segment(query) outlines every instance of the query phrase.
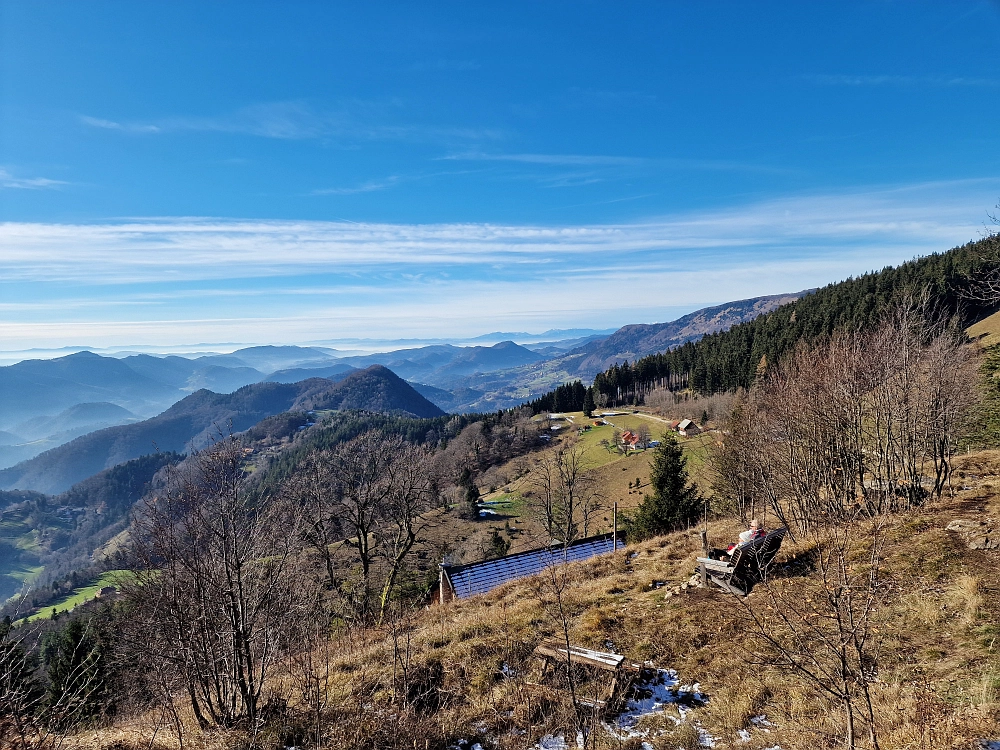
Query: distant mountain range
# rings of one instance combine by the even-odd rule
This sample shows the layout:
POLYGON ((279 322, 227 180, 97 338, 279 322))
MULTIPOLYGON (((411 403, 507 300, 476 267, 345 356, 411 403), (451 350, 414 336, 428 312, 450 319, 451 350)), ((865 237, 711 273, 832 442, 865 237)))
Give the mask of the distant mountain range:
POLYGON ((576 348, 538 362, 507 370, 479 373, 450 384, 451 393, 464 393, 463 402, 455 407, 455 411, 492 411, 517 405, 549 391, 561 384, 578 379, 588 382, 598 373, 614 364, 667 350, 701 338, 708 334, 726 330, 809 294, 809 290, 797 293, 753 298, 699 310, 669 323, 625 326, 609 336, 595 338, 576 348))
MULTIPOLYGON (((137 423, 157 416, 201 390, 228 394, 255 383, 292 384, 311 379, 338 380, 378 363, 409 382, 428 401, 449 412, 492 411, 517 405, 569 380, 590 378, 614 363, 671 348, 750 319, 800 297, 801 293, 749 299, 701 310, 669 323, 627 326, 605 336, 585 329, 555 330, 539 336, 522 335, 531 342, 523 346, 509 339, 492 345, 457 346, 452 344, 434 344, 374 354, 343 356, 343 352, 315 346, 258 346, 243 348, 229 354, 205 354, 193 357, 128 354, 117 358, 84 351, 53 359, 23 361, 0 369, 0 468, 9 467, 97 430, 137 423)), ((181 429, 182 443, 194 437, 181 429)), ((488 333, 484 340, 501 335, 488 333)))
POLYGON ((315 377, 293 384, 261 383, 245 386, 230 394, 220 394, 202 390, 188 396, 155 417, 140 422, 97 430, 0 472, 0 489, 29 489, 54 495, 96 473, 129 460, 158 451, 186 452, 209 442, 213 437, 246 430, 266 417, 292 410, 335 409, 361 409, 384 412, 397 412, 420 417, 441 416, 443 412, 385 367, 376 365, 350 374, 338 382, 315 377))

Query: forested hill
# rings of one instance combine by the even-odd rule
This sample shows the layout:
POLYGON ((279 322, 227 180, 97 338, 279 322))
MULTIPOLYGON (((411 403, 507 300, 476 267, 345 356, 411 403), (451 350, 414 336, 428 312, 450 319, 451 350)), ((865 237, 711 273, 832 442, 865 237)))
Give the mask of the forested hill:
POLYGON ((699 310, 668 323, 650 324, 635 324, 622 327, 609 336, 590 342, 571 352, 567 358, 580 354, 584 355, 575 365, 576 373, 583 377, 591 377, 615 364, 673 348, 753 319, 799 299, 809 292, 803 292, 766 296, 732 302, 699 310))
POLYGON ((445 412, 425 398, 408 383, 384 366, 376 364, 358 372, 354 372, 330 387, 316 393, 306 394, 297 402, 297 406, 314 409, 359 410, 387 413, 397 413, 420 418, 442 417, 445 412))
POLYGON ((159 451, 185 452, 228 430, 244 431, 269 416, 292 410, 331 409, 365 409, 371 411, 403 413, 421 417, 439 416, 444 413, 384 367, 375 366, 355 373, 336 383, 319 377, 293 384, 261 383, 246 386, 230 394, 219 394, 204 390, 192 394, 157 416, 142 422, 98 430, 0 472, 0 489, 28 489, 55 494, 98 472, 128 460, 159 451))
POLYGON ((946 251, 827 286, 753 320, 670 350, 612 367, 594 377, 594 391, 606 394, 610 403, 630 403, 657 384, 677 389, 686 388, 705 394, 750 386, 762 363, 776 363, 802 340, 811 341, 839 330, 862 329, 876 323, 907 298, 920 299, 925 293, 936 313, 948 317, 956 315, 964 326, 984 317, 996 309, 976 302, 968 295, 976 279, 982 279, 1000 260, 1000 237, 996 235, 946 251))

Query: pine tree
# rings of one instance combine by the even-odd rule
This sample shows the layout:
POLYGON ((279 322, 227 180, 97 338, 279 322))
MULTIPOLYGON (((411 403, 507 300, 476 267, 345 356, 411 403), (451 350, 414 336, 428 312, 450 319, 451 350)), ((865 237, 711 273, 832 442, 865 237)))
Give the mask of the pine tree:
POLYGON ((493 528, 486 547, 486 558, 497 558, 506 556, 511 546, 511 542, 503 537, 497 528, 493 528))
POLYGON ((49 683, 48 696, 48 711, 55 724, 68 726, 75 720, 94 715, 101 710, 107 688, 106 681, 107 673, 105 656, 96 634, 77 616, 70 620, 62 630, 49 635, 42 647, 42 657, 49 683))
POLYGON ((462 515, 467 518, 476 520, 479 516, 479 502, 481 498, 481 494, 475 481, 471 470, 467 467, 462 470, 456 485, 464 489, 464 495, 463 497, 465 504, 462 515))
POLYGON ((591 417, 596 406, 593 393, 593 387, 587 387, 583 402, 583 415, 589 418, 591 417))
POLYGON ((654 450, 651 468, 651 484, 654 494, 645 496, 629 526, 629 534, 632 541, 639 540, 663 534, 677 529, 698 519, 703 509, 704 501, 694 484, 689 484, 685 458, 675 438, 667 433, 654 450))

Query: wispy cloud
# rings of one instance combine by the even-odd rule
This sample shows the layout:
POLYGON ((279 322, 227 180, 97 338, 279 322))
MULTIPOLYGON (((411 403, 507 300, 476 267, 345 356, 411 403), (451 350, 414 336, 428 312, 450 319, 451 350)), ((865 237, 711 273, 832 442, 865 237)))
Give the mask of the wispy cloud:
POLYGON ((118 122, 105 119, 81 115, 80 120, 83 124, 100 129, 131 133, 144 134, 156 133, 161 132, 161 128, 155 125, 147 124, 127 123, 125 124, 118 122))
POLYGON ((526 225, 467 223, 416 225, 369 223, 162 218, 95 224, 0 224, 0 350, 45 344, 224 341, 301 341, 340 336, 471 335, 492 330, 528 330, 585 325, 597 327, 667 319, 708 304, 816 286, 956 245, 977 237, 1000 186, 997 179, 876 189, 851 193, 800 196, 661 217, 630 224, 526 225))
POLYGON ((13 189, 25 189, 29 190, 48 189, 58 188, 68 184, 67 182, 59 180, 38 177, 30 178, 18 177, 14 175, 5 168, 0 168, 0 188, 13 189))
POLYGON ((633 166, 648 163, 649 159, 638 157, 603 155, 557 154, 523 153, 508 154, 488 153, 473 151, 469 151, 441 157, 446 160, 511 162, 527 164, 532 164, 562 166, 633 166))
POLYGON ((375 180, 366 182, 356 186, 350 187, 324 188, 311 191, 310 195, 316 196, 329 195, 349 195, 373 192, 384 190, 393 187, 401 181, 399 176, 394 175, 380 180, 375 180))
POLYGON ((956 76, 917 76, 884 74, 878 75, 819 74, 805 76, 806 79, 818 84, 838 86, 925 86, 948 87, 987 87, 991 88, 1000 87, 1000 79, 956 76))
POLYGON ((440 158, 447 160, 491 162, 504 162, 551 167, 638 168, 648 168, 682 170, 729 171, 744 171, 778 173, 788 173, 789 169, 731 160, 709 159, 640 157, 619 155, 528 153, 494 153, 479 151, 465 151, 451 154, 440 158))
POLYGON ((147 122, 120 122, 87 115, 80 115, 80 122, 91 127, 134 134, 165 134, 181 132, 228 133, 283 140, 302 140, 332 138, 363 140, 439 141, 449 143, 494 140, 504 137, 501 131, 488 128, 442 126, 422 123, 405 122, 405 108, 397 101, 376 102, 357 100, 342 103, 334 108, 321 109, 303 101, 268 102, 251 105, 229 113, 209 116, 173 116, 147 122))

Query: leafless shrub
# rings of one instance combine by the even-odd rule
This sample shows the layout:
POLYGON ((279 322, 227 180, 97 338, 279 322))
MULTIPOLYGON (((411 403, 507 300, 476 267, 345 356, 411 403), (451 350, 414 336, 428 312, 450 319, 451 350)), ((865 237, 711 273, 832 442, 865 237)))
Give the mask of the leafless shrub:
POLYGON ((550 540, 568 544, 580 537, 589 536, 591 518, 601 509, 601 499, 593 474, 585 468, 584 451, 580 446, 572 443, 567 446, 562 446, 542 456, 532 472, 531 483, 534 490, 529 502, 530 508, 544 526, 550 540))
POLYGON ((874 332, 842 334, 814 347, 800 347, 786 362, 773 369, 732 411, 724 441, 713 460, 716 493, 729 501, 741 518, 769 507, 782 522, 799 531, 861 513, 871 516, 916 507, 929 495, 940 497, 950 481, 951 461, 977 399, 974 353, 953 330, 928 329, 914 312, 904 310, 874 332))
POLYGON ((265 716, 265 687, 278 662, 289 652, 290 622, 309 615, 312 603, 290 573, 301 518, 294 507, 273 498, 253 499, 246 490, 242 447, 231 437, 213 445, 172 476, 165 491, 148 502, 132 526, 135 581, 124 586, 126 601, 134 613, 128 640, 149 676, 150 688, 158 693, 164 705, 172 706, 176 693, 185 695, 200 726, 244 727, 255 733, 265 716))

